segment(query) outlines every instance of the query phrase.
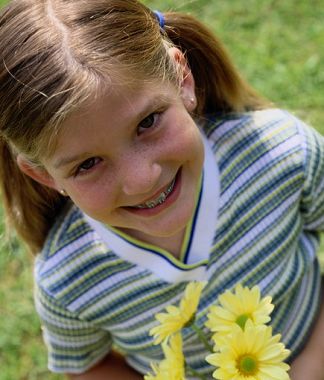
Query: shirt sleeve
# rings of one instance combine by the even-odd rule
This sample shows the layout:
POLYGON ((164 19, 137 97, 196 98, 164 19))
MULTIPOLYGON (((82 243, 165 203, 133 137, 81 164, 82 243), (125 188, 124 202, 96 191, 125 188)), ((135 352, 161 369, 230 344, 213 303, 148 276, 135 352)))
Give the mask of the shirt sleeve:
POLYGON ((305 178, 301 202, 301 212, 304 219, 304 229, 316 231, 324 231, 324 136, 320 135, 317 131, 302 123, 300 125, 300 130, 303 138, 304 162, 304 168, 305 178))
POLYGON ((110 333, 95 326, 86 321, 81 320, 78 316, 61 306, 41 288, 36 288, 35 293, 35 302, 36 308, 41 320, 44 340, 48 350, 48 367, 52 372, 65 373, 72 373, 76 374, 84 372, 102 359, 110 352, 112 344, 112 339, 110 333))

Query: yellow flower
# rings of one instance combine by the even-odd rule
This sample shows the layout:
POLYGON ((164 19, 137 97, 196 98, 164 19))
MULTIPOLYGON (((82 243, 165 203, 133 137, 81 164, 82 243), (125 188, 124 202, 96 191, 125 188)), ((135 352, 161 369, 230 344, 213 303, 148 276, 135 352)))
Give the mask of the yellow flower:
POLYGON ((148 374, 144 376, 144 380, 163 380, 162 373, 161 373, 159 368, 158 365, 154 364, 151 364, 152 370, 153 370, 153 374, 148 374))
POLYGON ((227 291, 218 297, 221 306, 211 306, 207 315, 208 319, 205 325, 212 331, 226 334, 230 332, 233 325, 239 325, 243 330, 247 320, 251 320, 255 326, 262 325, 270 321, 270 315, 274 307, 271 297, 268 296, 261 299, 260 290, 256 285, 251 289, 250 289, 239 284, 235 288, 234 293, 227 291))
POLYGON ((289 350, 285 349, 283 344, 279 343, 280 335, 272 336, 272 330, 270 326, 256 326, 249 320, 243 330, 234 324, 232 333, 227 335, 227 337, 223 336, 223 341, 224 345, 220 348, 220 352, 209 355, 206 357, 207 362, 217 367, 213 374, 214 378, 220 380, 289 380, 289 376, 287 373, 289 366, 283 362, 289 355, 289 350))
POLYGON ((182 339, 180 333, 177 333, 170 337, 169 342, 165 341, 162 345, 163 351, 166 358, 160 362, 159 365, 152 365, 152 367, 154 374, 149 374, 144 377, 145 380, 185 380, 184 356, 182 350, 182 339))
POLYGON ((154 336, 155 344, 159 344, 176 332, 180 330, 192 320, 194 319, 196 310, 199 303, 200 296, 203 289, 206 283, 204 282, 190 282, 186 287, 184 297, 181 299, 179 307, 171 305, 166 307, 166 313, 159 313, 155 315, 155 318, 161 323, 157 326, 156 326, 150 330, 150 335, 154 336))

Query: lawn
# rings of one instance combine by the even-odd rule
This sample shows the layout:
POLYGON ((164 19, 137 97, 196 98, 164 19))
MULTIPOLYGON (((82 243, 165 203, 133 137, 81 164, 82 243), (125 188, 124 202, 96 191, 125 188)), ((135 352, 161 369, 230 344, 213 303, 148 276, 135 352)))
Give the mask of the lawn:
MULTIPOLYGON (((155 0, 157 1, 144 1, 154 9, 164 10, 171 9, 193 13, 206 22, 225 43, 236 65, 247 79, 264 95, 282 107, 291 110, 324 134, 324 2, 320 0, 298 0, 287 0, 283 1, 273 0, 238 0, 224 1, 208 0, 184 1, 155 0)), ((0 380, 60 380, 61 376, 50 375, 46 369, 46 355, 41 338, 41 332, 38 320, 34 313, 32 294, 32 258, 28 258, 23 248, 15 242, 10 246, 2 244, 0 258, 0 380)), ((324 258, 324 244, 321 249, 324 258)), ((6 3, 0 0, 0 4, 6 3)))

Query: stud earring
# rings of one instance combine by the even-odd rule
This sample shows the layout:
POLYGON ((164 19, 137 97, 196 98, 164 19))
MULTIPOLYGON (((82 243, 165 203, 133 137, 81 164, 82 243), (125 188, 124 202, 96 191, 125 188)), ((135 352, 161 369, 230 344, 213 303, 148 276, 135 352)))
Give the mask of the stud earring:
POLYGON ((64 196, 67 196, 67 192, 63 189, 61 189, 60 191, 59 189, 59 193, 64 196))
POLYGON ((187 106, 190 111, 193 111, 195 109, 196 105, 196 99, 195 97, 192 97, 188 98, 187 102, 187 106))

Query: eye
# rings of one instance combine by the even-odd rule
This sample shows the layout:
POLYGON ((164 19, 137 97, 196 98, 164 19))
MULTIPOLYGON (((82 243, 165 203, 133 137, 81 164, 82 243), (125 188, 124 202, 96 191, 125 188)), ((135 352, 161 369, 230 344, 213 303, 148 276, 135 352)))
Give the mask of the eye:
POLYGON ((139 123, 138 128, 138 132, 139 134, 143 132, 142 128, 143 129, 146 130, 157 126, 161 115, 161 113, 155 112, 156 113, 152 113, 146 117, 139 123))
POLYGON ((89 171, 101 161, 101 158, 97 157, 91 157, 80 164, 77 168, 75 175, 82 174, 89 171))

